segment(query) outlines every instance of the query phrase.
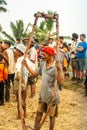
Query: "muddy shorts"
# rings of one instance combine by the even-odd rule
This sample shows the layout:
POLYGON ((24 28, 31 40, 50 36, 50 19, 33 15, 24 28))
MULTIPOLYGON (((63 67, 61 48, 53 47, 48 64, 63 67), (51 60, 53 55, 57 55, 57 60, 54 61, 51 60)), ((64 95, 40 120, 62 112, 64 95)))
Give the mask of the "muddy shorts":
MULTIPOLYGON (((55 106, 51 106, 49 112, 49 116, 51 117, 55 117, 56 116, 57 118, 58 114, 58 105, 53 105, 55 106)), ((38 103, 38 107, 37 111, 43 113, 45 112, 46 113, 48 107, 47 103, 40 102, 38 103)))
POLYGON ((36 77, 32 76, 28 76, 28 85, 32 85, 36 83, 36 77))

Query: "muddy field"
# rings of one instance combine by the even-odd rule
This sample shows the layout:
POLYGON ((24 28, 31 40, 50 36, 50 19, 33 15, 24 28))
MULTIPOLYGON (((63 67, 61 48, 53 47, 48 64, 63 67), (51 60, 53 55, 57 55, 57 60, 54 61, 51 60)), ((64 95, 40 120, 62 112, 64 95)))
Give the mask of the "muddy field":
MULTIPOLYGON (((58 118, 56 118, 55 130, 87 130, 87 97, 84 96, 85 90, 84 88, 77 86, 79 85, 74 84, 70 81, 65 81, 63 86, 63 90, 60 93, 60 97, 61 101, 59 105, 59 113, 58 118)), ((0 106, 0 130, 22 130, 21 121, 17 119, 17 105, 15 97, 13 93, 12 88, 11 89, 11 101, 7 103, 5 101, 5 105, 4 106, 0 106)), ((36 113, 38 100, 38 95, 40 88, 40 79, 37 84, 36 93, 35 97, 32 99, 29 98, 29 92, 30 90, 28 88, 27 103, 27 118, 25 119, 27 127, 29 125, 33 127, 34 123, 34 121, 36 113)), ((49 118, 47 118, 46 121, 41 129, 42 130, 49 130, 49 118)), ((27 130, 32 130, 29 128, 27 128, 27 130)))

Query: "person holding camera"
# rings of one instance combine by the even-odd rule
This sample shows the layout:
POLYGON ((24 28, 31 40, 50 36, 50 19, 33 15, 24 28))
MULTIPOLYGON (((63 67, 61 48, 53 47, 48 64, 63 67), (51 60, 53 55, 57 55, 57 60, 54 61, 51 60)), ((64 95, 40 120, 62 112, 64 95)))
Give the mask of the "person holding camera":
POLYGON ((76 50, 78 43, 78 34, 77 33, 73 33, 72 36, 73 43, 72 44, 72 50, 70 56, 70 61, 72 69, 72 75, 73 75, 72 79, 73 81, 77 80, 77 75, 76 64, 77 60, 76 57, 77 59, 76 54, 77 54, 76 50))

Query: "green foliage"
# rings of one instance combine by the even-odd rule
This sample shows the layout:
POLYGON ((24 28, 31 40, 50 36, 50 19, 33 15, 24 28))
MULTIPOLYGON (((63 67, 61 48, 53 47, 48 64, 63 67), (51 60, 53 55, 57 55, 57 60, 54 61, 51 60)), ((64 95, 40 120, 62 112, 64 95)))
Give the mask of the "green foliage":
POLYGON ((0 12, 7 12, 7 10, 4 6, 8 5, 6 4, 8 3, 4 0, 0 0, 0 12))
MULTIPOLYGON (((27 26, 25 29, 23 20, 17 20, 16 23, 10 22, 10 26, 12 33, 12 35, 9 35, 7 32, 3 31, 2 32, 2 33, 7 39, 11 41, 12 44, 15 44, 16 43, 16 39, 21 39, 21 40, 25 37, 29 37, 30 35, 30 31, 28 30, 30 25, 32 27, 34 26, 30 23, 29 22, 27 26)), ((41 21, 40 24, 41 25, 36 26, 35 31, 33 37, 39 38, 38 39, 40 44, 41 43, 46 43, 50 35, 51 36, 56 36, 56 32, 53 31, 54 25, 54 20, 50 19, 45 19, 41 21)), ((55 15, 55 12, 50 11, 46 12, 51 15, 55 15)))
POLYGON ((7 40, 11 42, 13 46, 16 42, 15 39, 4 31, 2 31, 2 32, 7 39, 7 40))
MULTIPOLYGON (((54 32, 52 32, 54 27, 54 20, 50 19, 45 19, 41 21, 39 26, 37 26, 35 30, 35 35, 34 33, 35 37, 37 37, 39 39, 39 43, 42 43, 47 42, 49 36, 54 36, 57 34, 54 32)), ((53 15, 55 15, 55 12, 49 11, 48 10, 48 14, 53 15)))
POLYGON ((10 22, 10 27, 12 32, 12 36, 7 33, 8 32, 2 31, 2 34, 9 40, 10 40, 13 45, 16 44, 16 39, 21 39, 21 40, 25 37, 29 36, 29 34, 28 30, 29 24, 27 25, 26 29, 25 29, 23 20, 20 20, 16 21, 16 24, 12 22, 10 22))

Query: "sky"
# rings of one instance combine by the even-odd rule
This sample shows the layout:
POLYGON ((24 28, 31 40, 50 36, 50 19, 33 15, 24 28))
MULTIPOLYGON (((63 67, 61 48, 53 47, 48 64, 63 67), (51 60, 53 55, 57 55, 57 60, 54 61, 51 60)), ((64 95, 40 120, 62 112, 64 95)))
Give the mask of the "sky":
POLYGON ((16 20, 22 19, 25 25, 25 28, 29 22, 33 24, 35 19, 34 14, 38 12, 43 12, 47 13, 48 10, 55 12, 59 14, 59 35, 70 36, 74 32, 79 34, 84 33, 87 35, 87 14, 86 16, 87 8, 87 0, 4 0, 7 2, 7 6, 6 7, 9 11, 6 13, 0 13, 0 23, 3 29, 4 30, 8 33, 11 34, 10 23, 10 22, 14 22, 15 24, 16 20))

